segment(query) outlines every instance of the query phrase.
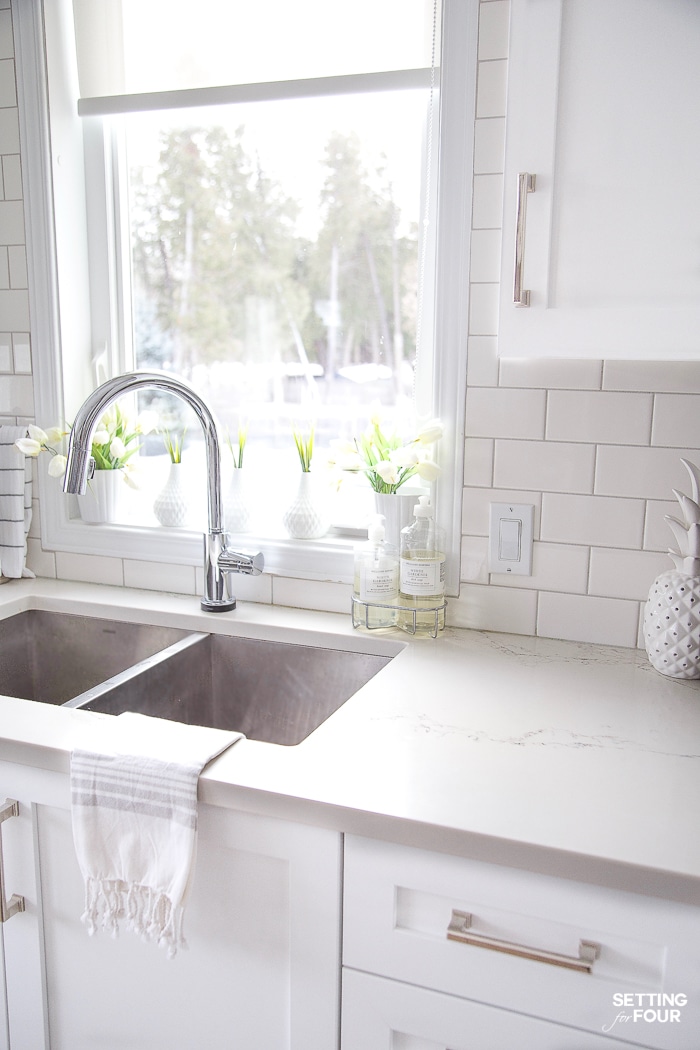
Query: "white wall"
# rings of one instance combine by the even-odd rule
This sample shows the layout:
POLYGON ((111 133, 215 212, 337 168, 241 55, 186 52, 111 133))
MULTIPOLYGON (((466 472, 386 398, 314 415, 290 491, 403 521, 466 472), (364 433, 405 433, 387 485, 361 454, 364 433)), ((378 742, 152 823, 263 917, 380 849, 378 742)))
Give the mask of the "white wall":
MULTIPOLYGON (((509 0, 481 0, 480 56, 475 149, 472 278, 470 320, 460 598, 449 601, 448 620, 453 625, 636 646, 641 606, 654 576, 671 565, 664 553, 671 539, 662 514, 676 511, 671 488, 688 489, 687 476, 679 461, 681 454, 700 463, 700 363, 499 361, 496 351, 497 313, 509 0), (535 544, 532 577, 489 577, 486 568, 488 503, 515 500, 535 504, 535 544)), ((0 0, 0 330, 0 422, 25 422, 33 413, 16 101, 9 0, 0 0)), ((198 572, 195 568, 44 551, 34 524, 28 562, 39 575, 198 594, 198 572)), ((264 577, 259 581, 240 580, 240 598, 346 612, 350 588, 337 584, 264 577)))

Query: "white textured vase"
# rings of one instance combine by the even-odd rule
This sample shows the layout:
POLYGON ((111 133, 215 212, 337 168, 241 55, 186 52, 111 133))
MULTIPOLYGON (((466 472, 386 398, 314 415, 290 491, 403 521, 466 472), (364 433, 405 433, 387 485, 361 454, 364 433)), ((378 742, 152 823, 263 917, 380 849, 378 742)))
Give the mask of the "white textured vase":
POLYGON ((237 533, 247 532, 250 527, 250 511, 246 496, 244 476, 241 468, 234 468, 228 490, 224 500, 224 518, 227 531, 237 533))
POLYGON ((646 651, 652 666, 662 674, 681 679, 700 679, 700 576, 691 576, 676 570, 671 570, 660 575, 653 583, 645 607, 643 630, 646 651))
POLYGON ((95 470, 93 477, 88 482, 86 494, 77 496, 81 519, 91 524, 124 522, 128 516, 129 491, 121 470, 95 470))
POLYGON ((310 472, 301 472, 296 496, 283 515, 282 520, 285 529, 292 538, 303 539, 313 539, 323 537, 330 527, 330 518, 326 500, 318 493, 315 481, 310 472))
POLYGON ((155 515, 161 525, 172 528, 185 526, 188 515, 188 506, 182 473, 182 463, 171 463, 167 482, 155 500, 153 507, 155 515))
POLYGON ((389 494, 375 492, 374 497, 376 513, 385 516, 385 541, 393 544, 398 548, 400 544, 400 536, 401 530, 413 521, 413 510, 418 501, 418 495, 401 492, 389 494))

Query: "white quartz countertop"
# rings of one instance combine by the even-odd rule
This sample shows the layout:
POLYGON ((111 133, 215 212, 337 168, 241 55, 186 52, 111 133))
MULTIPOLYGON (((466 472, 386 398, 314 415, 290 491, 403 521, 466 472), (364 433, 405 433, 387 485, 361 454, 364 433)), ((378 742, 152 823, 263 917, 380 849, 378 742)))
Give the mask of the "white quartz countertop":
MULTIPOLYGON (((651 668, 643 651, 448 628, 436 639, 411 638, 401 632, 353 631, 349 617, 243 603, 231 614, 203 614, 196 598, 49 580, 14 581, 0 588, 0 617, 36 607, 240 635, 397 654, 391 662, 302 743, 291 748, 244 739, 210 764, 201 777, 201 800, 449 852, 686 900, 700 902, 700 683, 666 679, 651 668)), ((89 718, 111 717, 0 696, 0 758, 68 773, 70 751, 89 718)))

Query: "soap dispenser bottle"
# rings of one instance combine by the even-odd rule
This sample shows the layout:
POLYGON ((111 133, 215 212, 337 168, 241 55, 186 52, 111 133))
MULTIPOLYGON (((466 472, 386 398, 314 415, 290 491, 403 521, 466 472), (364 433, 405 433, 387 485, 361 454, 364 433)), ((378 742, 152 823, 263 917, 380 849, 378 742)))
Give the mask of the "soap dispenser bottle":
POLYGON ((398 601, 399 561, 397 548, 384 540, 385 533, 384 516, 376 514, 371 521, 368 530, 368 541, 356 547, 354 559, 354 597, 367 605, 362 610, 361 621, 371 628, 388 627, 396 626, 396 608, 384 608, 380 606, 395 606, 398 601))
POLYGON ((411 633, 427 633, 434 634, 445 626, 444 608, 438 608, 444 604, 445 586, 445 534, 443 529, 435 523, 429 496, 420 496, 418 504, 414 508, 414 521, 400 532, 400 569, 399 602, 404 609, 399 620, 399 626, 411 633))

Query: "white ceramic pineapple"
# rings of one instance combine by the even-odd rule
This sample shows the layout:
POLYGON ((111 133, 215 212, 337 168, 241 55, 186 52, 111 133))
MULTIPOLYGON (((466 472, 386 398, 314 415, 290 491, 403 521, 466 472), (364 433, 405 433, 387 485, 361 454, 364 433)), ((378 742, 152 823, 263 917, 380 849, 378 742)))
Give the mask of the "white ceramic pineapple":
POLYGON ((670 548, 668 552, 674 564, 674 569, 661 574, 653 583, 646 603, 643 629, 646 651, 652 665, 663 674, 673 677, 687 679, 700 679, 700 470, 693 464, 683 458, 682 462, 690 474, 693 498, 673 490, 683 514, 684 522, 667 514, 664 519, 670 524, 679 549, 670 548))

